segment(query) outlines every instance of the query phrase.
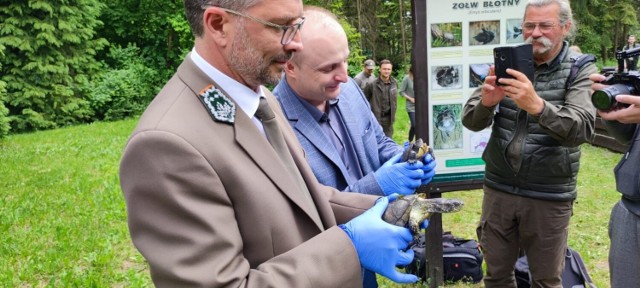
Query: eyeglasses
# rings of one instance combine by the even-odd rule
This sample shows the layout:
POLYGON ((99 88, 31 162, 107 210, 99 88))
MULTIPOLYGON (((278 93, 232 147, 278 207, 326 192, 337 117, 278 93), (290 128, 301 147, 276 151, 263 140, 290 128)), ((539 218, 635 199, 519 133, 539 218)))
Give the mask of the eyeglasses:
POLYGON ((222 10, 228 13, 247 18, 271 28, 278 29, 283 31, 282 37, 280 42, 282 45, 286 45, 290 43, 298 32, 305 21, 305 17, 301 17, 301 21, 297 23, 290 25, 280 25, 245 14, 232 10, 224 8, 218 7, 222 10))
POLYGON ((538 29, 539 27, 540 32, 545 33, 549 32, 555 27, 557 23, 549 21, 550 22, 525 22, 521 25, 524 31, 529 33, 534 31, 537 25, 538 29))

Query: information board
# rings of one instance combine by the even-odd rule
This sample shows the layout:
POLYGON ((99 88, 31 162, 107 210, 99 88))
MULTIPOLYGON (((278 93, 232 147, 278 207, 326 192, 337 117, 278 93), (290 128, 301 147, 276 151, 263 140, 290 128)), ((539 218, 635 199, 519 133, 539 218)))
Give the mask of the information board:
POLYGON ((437 173, 432 183, 434 187, 449 182, 473 182, 480 183, 484 175, 484 163, 481 157, 490 137, 490 128, 477 132, 473 132, 463 127, 461 120, 463 107, 472 92, 482 84, 493 62, 493 47, 516 45, 524 42, 521 26, 526 1, 518 0, 488 1, 460 1, 440 0, 438 1, 427 1, 426 30, 428 90, 429 144, 434 150, 437 163, 437 173))

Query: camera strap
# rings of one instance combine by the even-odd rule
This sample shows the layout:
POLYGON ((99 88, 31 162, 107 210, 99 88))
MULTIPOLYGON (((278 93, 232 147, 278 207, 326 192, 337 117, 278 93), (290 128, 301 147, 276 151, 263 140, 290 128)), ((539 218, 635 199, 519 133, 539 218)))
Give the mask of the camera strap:
POLYGON ((569 88, 577 76, 580 70, 585 64, 596 61, 596 57, 594 55, 588 54, 581 54, 581 55, 574 57, 572 57, 573 62, 571 68, 570 73, 565 84, 565 90, 569 88))

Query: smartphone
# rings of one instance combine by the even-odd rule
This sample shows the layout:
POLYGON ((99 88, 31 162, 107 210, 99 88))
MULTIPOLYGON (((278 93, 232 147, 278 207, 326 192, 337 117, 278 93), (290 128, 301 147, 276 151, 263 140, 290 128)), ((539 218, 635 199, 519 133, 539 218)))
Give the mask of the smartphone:
POLYGON ((533 54, 533 49, 531 44, 522 44, 515 46, 509 46, 497 47, 493 49, 494 55, 495 75, 497 76, 496 83, 502 85, 497 81, 502 78, 509 78, 513 79, 514 77, 506 73, 506 69, 509 68, 516 70, 526 75, 531 82, 533 82, 534 75, 533 54))

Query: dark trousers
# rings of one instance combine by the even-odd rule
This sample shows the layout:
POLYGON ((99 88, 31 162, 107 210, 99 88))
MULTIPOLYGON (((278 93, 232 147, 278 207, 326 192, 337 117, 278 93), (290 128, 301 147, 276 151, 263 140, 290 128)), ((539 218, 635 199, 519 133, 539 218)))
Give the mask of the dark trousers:
POLYGON ((410 128, 408 138, 409 141, 413 141, 415 134, 415 112, 407 112, 410 120, 410 128))
POLYGON ((379 286, 378 285, 375 272, 365 269, 363 269, 363 288, 376 288, 379 286))
POLYGON ((612 288, 638 287, 640 283, 640 216, 631 213, 620 200, 612 210, 609 225, 609 235, 611 242, 609 253, 610 283, 612 288))
POLYGON ((561 276, 564 266, 565 252, 567 245, 568 226, 572 213, 572 201, 557 202, 528 198, 498 191, 485 186, 480 223, 477 232, 487 269, 484 278, 485 287, 515 288, 514 266, 521 248, 527 256, 532 280, 532 287, 553 287, 562 288, 561 276))
POLYGON ((388 116, 383 116, 377 119, 382 128, 384 133, 387 137, 393 137, 394 128, 393 127, 393 122, 391 118, 391 115, 386 115, 388 116))
POLYGON ((634 57, 633 58, 629 58, 625 59, 628 72, 629 71, 636 71, 637 69, 638 58, 634 57))

